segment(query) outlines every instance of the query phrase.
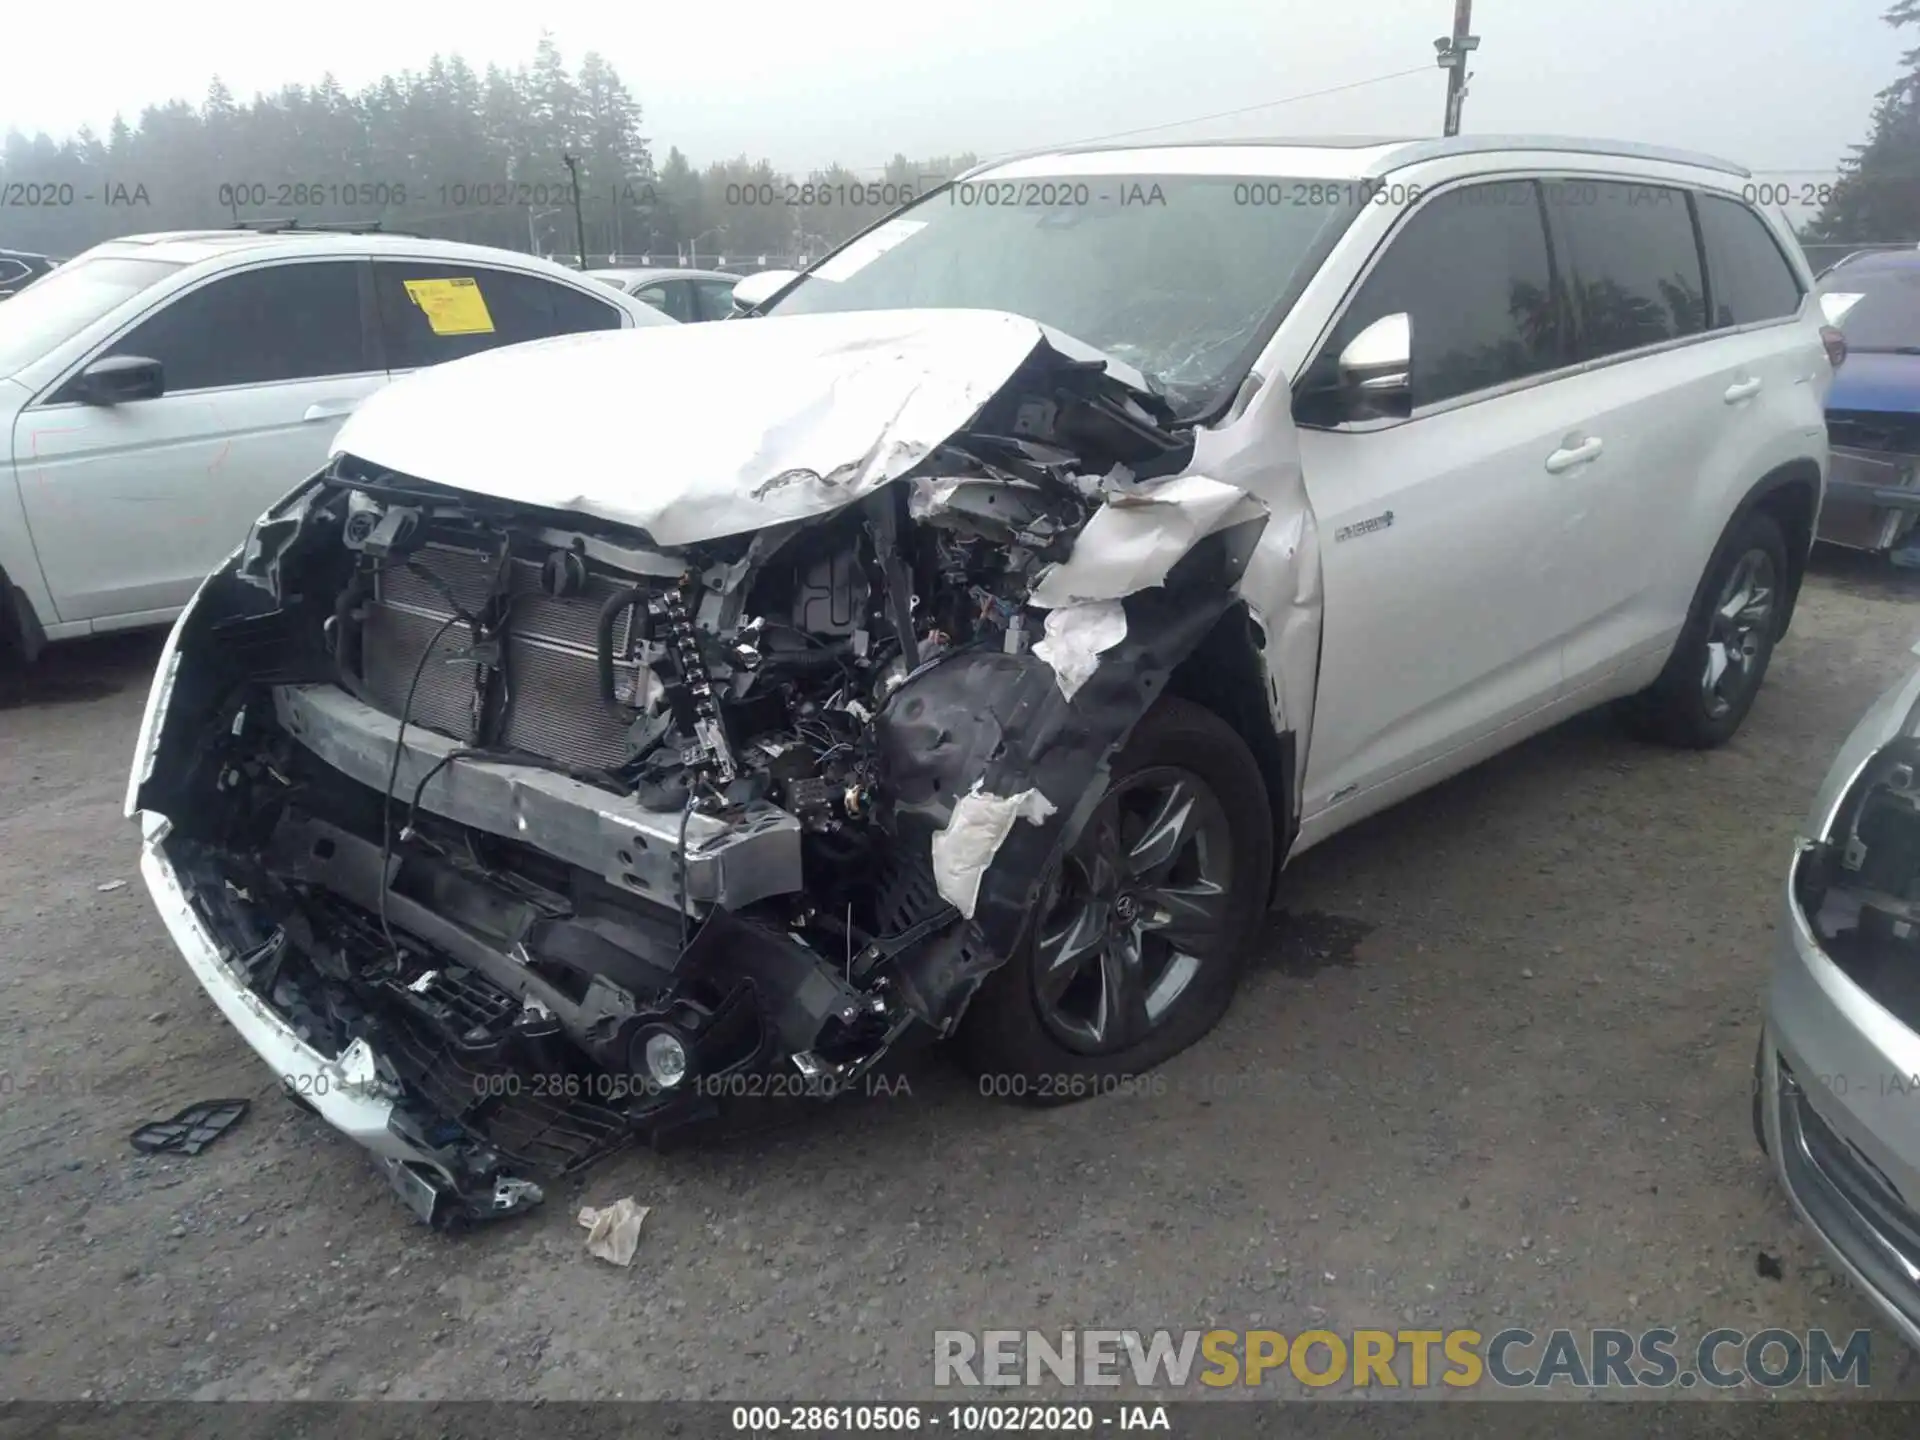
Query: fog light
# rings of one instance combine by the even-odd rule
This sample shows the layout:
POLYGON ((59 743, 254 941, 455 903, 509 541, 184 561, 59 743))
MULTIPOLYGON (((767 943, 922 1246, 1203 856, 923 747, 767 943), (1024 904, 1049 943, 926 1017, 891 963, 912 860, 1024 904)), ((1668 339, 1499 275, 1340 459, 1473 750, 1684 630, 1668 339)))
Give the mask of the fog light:
POLYGON ((651 1078, 662 1087, 669 1088, 676 1086, 685 1078, 688 1070, 688 1057, 683 1043, 675 1036, 664 1031, 656 1031, 646 1039, 643 1052, 645 1064, 651 1078))

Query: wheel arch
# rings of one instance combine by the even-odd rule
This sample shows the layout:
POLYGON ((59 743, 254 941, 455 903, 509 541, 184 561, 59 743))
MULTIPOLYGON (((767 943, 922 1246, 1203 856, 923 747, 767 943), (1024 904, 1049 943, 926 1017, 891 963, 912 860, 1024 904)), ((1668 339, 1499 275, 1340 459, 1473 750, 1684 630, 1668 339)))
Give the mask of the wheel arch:
POLYGON ((1299 815, 1296 801, 1297 753, 1294 731, 1277 723, 1275 693, 1264 650, 1265 634, 1243 601, 1223 613, 1200 643, 1171 673, 1165 692, 1203 707, 1228 725, 1244 741, 1260 769, 1275 825, 1275 865, 1269 881, 1269 901, 1278 892, 1278 877, 1298 828, 1299 815))
POLYGON ((1821 465, 1811 457, 1800 457, 1777 467, 1759 479, 1739 502, 1716 541, 1714 550, 1702 572, 1702 586, 1729 535, 1754 512, 1765 512, 1778 523, 1785 537, 1789 572, 1782 582, 1782 603, 1779 608, 1775 640, 1786 635, 1801 587, 1815 533, 1823 487, 1821 465))
POLYGON ((0 564, 0 662, 14 662, 27 665, 35 663, 46 642, 45 632, 31 599, 16 585, 4 566, 0 564))

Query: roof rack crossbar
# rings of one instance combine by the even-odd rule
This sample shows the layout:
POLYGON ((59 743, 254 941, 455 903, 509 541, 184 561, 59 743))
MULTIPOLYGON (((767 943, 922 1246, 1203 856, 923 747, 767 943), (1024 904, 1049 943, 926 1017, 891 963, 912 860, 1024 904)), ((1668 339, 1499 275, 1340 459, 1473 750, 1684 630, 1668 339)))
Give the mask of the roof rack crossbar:
POLYGON ((294 216, 238 221, 233 228, 254 233, 272 234, 289 233, 384 234, 415 238, 410 232, 388 231, 379 220, 361 221, 341 221, 302 223, 294 216))

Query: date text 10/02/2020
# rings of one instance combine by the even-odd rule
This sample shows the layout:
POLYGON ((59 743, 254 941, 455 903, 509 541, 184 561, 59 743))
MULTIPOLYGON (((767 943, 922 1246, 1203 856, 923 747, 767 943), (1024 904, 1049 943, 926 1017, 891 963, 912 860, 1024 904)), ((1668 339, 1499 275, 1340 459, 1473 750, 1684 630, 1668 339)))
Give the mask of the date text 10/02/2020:
MULTIPOLYGON (((849 1084, 820 1074, 737 1072, 729 1074, 691 1076, 674 1087, 674 1093, 694 1093, 717 1099, 767 1099, 789 1097, 821 1097, 849 1093, 881 1098, 898 1098, 912 1095, 911 1081, 904 1075, 879 1073, 866 1075, 849 1084)), ((552 1072, 494 1072, 476 1076, 471 1084, 476 1098, 527 1098, 557 1100, 581 1100, 608 1104, 659 1097, 668 1088, 648 1075, 556 1071, 552 1072)), ((281 1075, 283 1086, 302 1098, 326 1096, 339 1084, 325 1071, 281 1075)))
POLYGON ((1085 1404, 964 1404, 939 1407, 916 1404, 841 1404, 801 1403, 733 1406, 730 1416, 733 1430, 746 1433, 909 1434, 925 1430, 989 1434, 1034 1433, 1090 1433, 1099 1430, 1171 1432, 1173 1427, 1164 1404, 1089 1405, 1085 1404))
POLYGON ((216 203, 229 210, 253 209, 402 208, 424 205, 453 210, 564 207, 577 203, 606 203, 644 210, 658 199, 651 181, 635 181, 577 187, 571 182, 492 181, 482 180, 438 184, 401 181, 251 181, 223 183, 216 188, 216 203))

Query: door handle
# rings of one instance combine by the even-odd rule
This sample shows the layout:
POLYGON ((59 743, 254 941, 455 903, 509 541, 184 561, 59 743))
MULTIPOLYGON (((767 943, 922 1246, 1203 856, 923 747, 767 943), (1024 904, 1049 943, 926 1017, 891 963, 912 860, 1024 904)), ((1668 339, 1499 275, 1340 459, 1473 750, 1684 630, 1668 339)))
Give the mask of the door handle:
POLYGON ((1550 473, 1558 474, 1598 459, 1603 450, 1603 441, 1597 437, 1591 437, 1576 445, 1557 449, 1546 458, 1545 467, 1550 473))
POLYGON ((1762 389, 1763 381, 1759 378, 1751 378, 1731 385, 1724 393, 1724 401, 1729 404, 1734 404, 1752 397, 1762 389))
POLYGON ((308 407, 302 417, 304 422, 343 417, 351 413, 357 404, 357 400, 349 399, 317 401, 308 407))

